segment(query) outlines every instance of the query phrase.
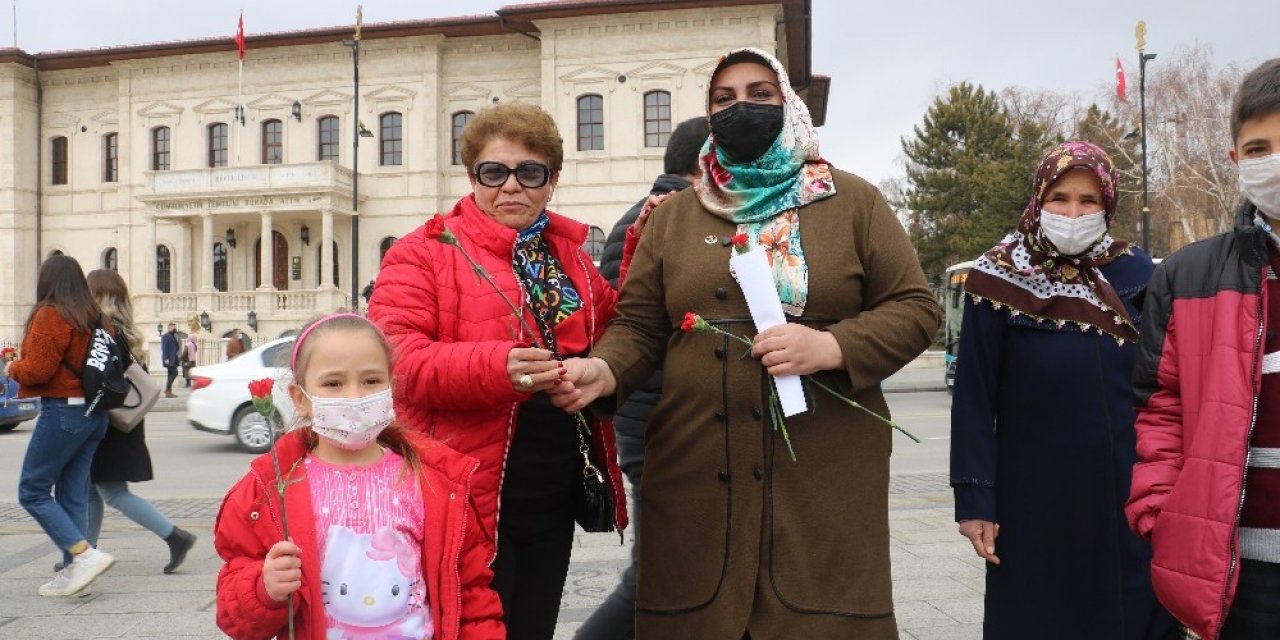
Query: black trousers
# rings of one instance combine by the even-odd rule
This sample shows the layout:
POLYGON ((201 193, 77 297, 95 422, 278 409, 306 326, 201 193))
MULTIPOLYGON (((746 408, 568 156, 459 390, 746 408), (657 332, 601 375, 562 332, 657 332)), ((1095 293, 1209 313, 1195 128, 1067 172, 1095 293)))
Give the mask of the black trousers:
POLYGON ((629 513, 630 527, 635 541, 631 550, 631 563, 625 570, 617 587, 575 633, 574 640, 631 640, 635 639, 636 573, 640 520, 639 505, 644 463, 644 437, 627 436, 619 429, 616 438, 617 448, 621 467, 631 485, 632 503, 629 513))
POLYGON ((1280 639, 1280 564, 1246 559, 1241 560, 1238 587, 1221 634, 1221 640, 1251 640, 1280 639))
POLYGON ((165 392, 171 392, 173 384, 178 375, 178 368, 175 364, 167 367, 167 378, 165 388, 165 392))
POLYGON ((566 511, 558 517, 547 513, 503 512, 498 527, 498 549, 492 568, 494 574, 492 584, 502 603, 508 640, 551 640, 554 636, 565 580, 569 565, 575 524, 571 514, 566 511))

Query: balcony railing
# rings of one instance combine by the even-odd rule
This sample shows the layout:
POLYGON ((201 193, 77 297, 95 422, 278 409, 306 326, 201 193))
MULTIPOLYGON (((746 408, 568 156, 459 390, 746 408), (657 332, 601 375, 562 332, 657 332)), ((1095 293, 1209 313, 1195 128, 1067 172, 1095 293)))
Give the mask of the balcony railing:
POLYGON ((183 322, 191 314, 208 313, 212 326, 211 333, 219 335, 233 328, 245 329, 249 310, 254 312, 263 335, 276 335, 283 330, 300 326, 302 322, 318 314, 329 312, 349 306, 348 296, 343 290, 332 288, 287 291, 265 290, 134 295, 135 319, 140 326, 149 326, 156 323, 183 322))
POLYGON ((149 172, 148 180, 151 193, 155 195, 206 195, 223 192, 268 191, 280 189, 297 190, 351 190, 351 171, 332 162, 319 162, 241 167, 223 167, 187 170, 174 170, 149 172))

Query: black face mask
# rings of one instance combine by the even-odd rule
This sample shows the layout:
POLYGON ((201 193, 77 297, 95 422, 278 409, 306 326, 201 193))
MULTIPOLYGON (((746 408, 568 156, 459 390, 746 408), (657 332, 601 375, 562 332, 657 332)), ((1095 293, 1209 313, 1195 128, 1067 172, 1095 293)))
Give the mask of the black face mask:
POLYGON ((753 162, 767 152, 782 131, 784 111, 781 105, 760 104, 747 102, 738 102, 728 108, 714 114, 710 118, 710 128, 713 134, 716 146, 720 149, 736 164, 743 164, 753 162))

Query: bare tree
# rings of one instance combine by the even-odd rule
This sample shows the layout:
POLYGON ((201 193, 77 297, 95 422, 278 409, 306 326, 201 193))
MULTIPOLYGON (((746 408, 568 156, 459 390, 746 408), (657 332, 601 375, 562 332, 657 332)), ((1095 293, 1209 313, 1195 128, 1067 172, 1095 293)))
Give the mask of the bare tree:
MULTIPOLYGON (((1210 46, 1198 43, 1192 46, 1176 49, 1165 59, 1148 67, 1147 90, 1147 129, 1150 202, 1153 238, 1160 237, 1163 250, 1171 251, 1185 244, 1229 229, 1239 198, 1236 169, 1226 153, 1232 144, 1229 128, 1231 99, 1244 73, 1238 65, 1216 66, 1210 46)), ((1134 123, 1135 131, 1140 120, 1138 101, 1131 95, 1129 102, 1112 102, 1122 121, 1134 123)), ((1136 184, 1141 185, 1140 157, 1135 157, 1131 166, 1136 184)))

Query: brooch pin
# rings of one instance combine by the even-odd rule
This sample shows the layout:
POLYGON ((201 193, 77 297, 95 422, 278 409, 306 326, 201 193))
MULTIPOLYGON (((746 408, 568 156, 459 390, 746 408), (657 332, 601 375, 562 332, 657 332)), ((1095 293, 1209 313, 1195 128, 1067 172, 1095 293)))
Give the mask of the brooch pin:
POLYGON ((720 239, 715 235, 707 235, 704 239, 704 243, 710 245, 716 244, 720 239))

